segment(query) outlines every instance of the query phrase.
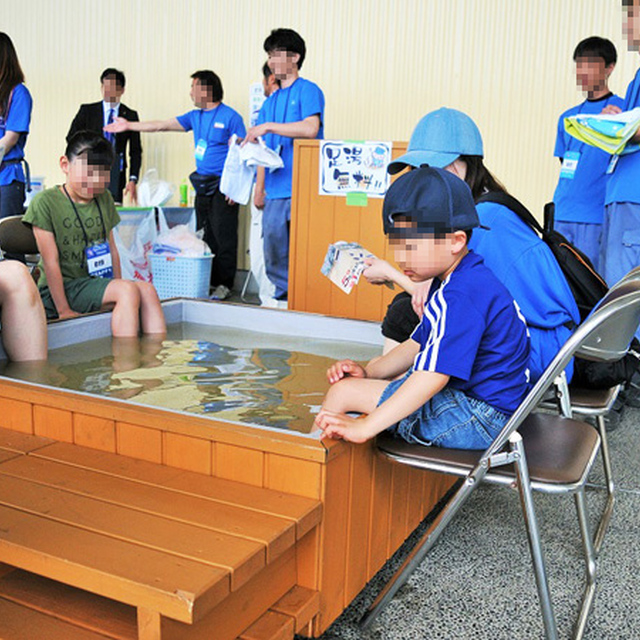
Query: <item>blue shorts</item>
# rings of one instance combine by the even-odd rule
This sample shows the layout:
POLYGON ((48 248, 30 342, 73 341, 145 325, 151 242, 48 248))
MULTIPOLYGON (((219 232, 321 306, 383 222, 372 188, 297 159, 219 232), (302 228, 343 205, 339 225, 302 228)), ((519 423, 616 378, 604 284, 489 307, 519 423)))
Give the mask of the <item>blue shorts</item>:
MULTIPOLYGON (((389 429, 399 437, 413 444, 460 449, 484 450, 492 443, 510 417, 481 400, 469 397, 461 391, 453 388, 446 387, 421 407, 389 429)), ((404 382, 410 374, 390 383, 383 392, 378 405, 388 399, 404 382)))

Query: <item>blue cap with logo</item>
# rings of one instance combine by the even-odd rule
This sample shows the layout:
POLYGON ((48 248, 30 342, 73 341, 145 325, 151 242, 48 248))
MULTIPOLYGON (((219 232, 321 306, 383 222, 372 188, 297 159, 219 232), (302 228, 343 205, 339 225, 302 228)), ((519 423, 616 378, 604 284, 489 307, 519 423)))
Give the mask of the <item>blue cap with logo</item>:
POLYGON ((454 162, 461 155, 483 156, 483 145, 480 131, 471 118, 462 112, 454 109, 443 107, 424 116, 418 123, 413 132, 409 143, 407 152, 390 163, 387 169, 390 174, 398 173, 408 165, 418 167, 425 165, 443 168, 454 162))
POLYGON ((383 224, 385 233, 392 236, 449 233, 459 230, 468 230, 481 226, 470 189, 464 181, 444 169, 428 167, 420 167, 401 176, 393 182, 386 194, 383 205, 383 224), (411 226, 395 226, 397 217, 410 220, 411 226))

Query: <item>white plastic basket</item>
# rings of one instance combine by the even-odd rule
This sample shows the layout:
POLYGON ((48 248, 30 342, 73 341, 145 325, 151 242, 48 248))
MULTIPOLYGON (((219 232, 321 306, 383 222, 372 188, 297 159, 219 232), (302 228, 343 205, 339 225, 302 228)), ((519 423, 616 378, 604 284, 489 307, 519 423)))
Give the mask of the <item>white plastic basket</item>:
POLYGON ((176 255, 177 256, 153 254, 151 252, 148 256, 151 266, 152 280, 160 299, 165 299, 175 297, 198 298, 208 298, 211 269, 213 255, 192 257, 176 255))

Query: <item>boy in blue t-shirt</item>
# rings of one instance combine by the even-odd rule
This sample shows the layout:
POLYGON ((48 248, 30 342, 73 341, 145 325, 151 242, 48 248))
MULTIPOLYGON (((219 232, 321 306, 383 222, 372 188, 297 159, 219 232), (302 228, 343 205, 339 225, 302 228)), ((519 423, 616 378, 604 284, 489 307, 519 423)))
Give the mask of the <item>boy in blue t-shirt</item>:
MULTIPOLYGON (((600 257, 600 270, 607 283, 612 286, 632 269, 640 265, 640 150, 626 155, 613 156, 607 170, 609 177, 606 190, 601 252, 600 257)), ((621 0, 625 14, 623 29, 630 51, 640 52, 640 0, 621 0)), ((602 112, 613 114, 640 107, 640 68, 628 87, 622 107, 610 105, 602 112)), ((629 142, 640 144, 640 131, 629 142)))
POLYGON ((257 185, 264 184, 264 190, 256 188, 254 199, 256 207, 263 208, 263 230, 265 265, 267 275, 275 287, 275 299, 286 302, 288 292, 289 232, 292 186, 293 152, 294 138, 323 139, 324 95, 316 84, 298 76, 306 55, 306 45, 301 36, 291 29, 276 29, 265 39, 264 48, 268 56, 268 63, 280 85, 280 89, 267 98, 260 111, 256 126, 249 128, 246 141, 253 142, 261 135, 267 146, 280 154, 284 164, 283 168, 265 173, 262 181, 263 168, 258 169, 257 185))
POLYGON ((196 108, 180 116, 164 120, 132 122, 119 118, 112 124, 105 127, 105 131, 115 133, 127 130, 147 132, 170 131, 193 131, 195 150, 196 171, 191 174, 190 178, 196 192, 195 205, 198 229, 204 229, 204 239, 214 255, 211 275, 212 299, 223 299, 229 296, 234 282, 237 264, 238 226, 238 206, 220 191, 219 184, 229 147, 229 141, 233 134, 243 139, 246 132, 242 118, 238 112, 223 103, 223 87, 220 79, 211 69, 192 73, 191 98, 196 108))
POLYGON ((617 61, 616 48, 610 40, 595 36, 582 40, 576 47, 573 56, 576 66, 576 76, 578 87, 588 95, 582 103, 564 112, 559 118, 554 155, 562 162, 558 184, 554 193, 555 213, 555 228, 587 255, 598 271, 606 181, 606 171, 610 157, 603 151, 580 141, 568 134, 564 127, 565 118, 578 114, 599 114, 608 105, 622 106, 623 100, 609 90, 608 81, 617 61))
POLYGON ((326 437, 362 442, 391 427, 399 437, 412 443, 466 449, 485 449, 492 442, 529 390, 529 345, 525 321, 507 290, 467 245, 472 228, 480 226, 470 188, 460 178, 442 169, 423 167, 403 175, 392 184, 384 200, 383 223, 398 262, 410 279, 417 282, 434 278, 422 319, 409 339, 363 367, 350 360, 339 361, 327 371, 331 385, 315 423, 326 437), (358 420, 345 414, 352 411, 368 414, 358 420))

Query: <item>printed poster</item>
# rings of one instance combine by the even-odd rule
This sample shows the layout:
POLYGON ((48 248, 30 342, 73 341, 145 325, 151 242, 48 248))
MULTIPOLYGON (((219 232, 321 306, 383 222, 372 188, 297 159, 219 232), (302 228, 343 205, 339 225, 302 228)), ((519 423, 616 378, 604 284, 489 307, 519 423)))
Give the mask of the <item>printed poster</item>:
POLYGON ((389 186, 389 176, 386 170, 391 160, 392 142, 370 141, 359 142, 320 140, 319 189, 319 195, 346 195, 350 193, 360 193, 369 197, 383 198, 389 186))

